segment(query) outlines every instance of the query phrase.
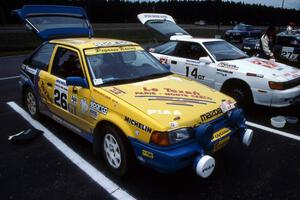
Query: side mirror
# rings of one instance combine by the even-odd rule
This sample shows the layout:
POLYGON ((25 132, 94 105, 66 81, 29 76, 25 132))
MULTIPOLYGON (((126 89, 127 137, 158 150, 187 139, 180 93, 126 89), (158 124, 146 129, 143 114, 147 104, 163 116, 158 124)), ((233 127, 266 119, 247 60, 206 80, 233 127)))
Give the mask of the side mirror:
POLYGON ((211 64, 212 63, 212 59, 211 61, 210 57, 206 56, 208 57, 200 57, 199 61, 204 63, 207 64, 211 64))
POLYGON ((162 64, 166 69, 170 71, 170 67, 171 68, 169 64, 162 64))
POLYGON ((78 76, 79 77, 75 76, 73 77, 67 77, 66 82, 67 86, 79 86, 84 88, 88 88, 88 86, 87 82, 85 78, 82 78, 78 76))

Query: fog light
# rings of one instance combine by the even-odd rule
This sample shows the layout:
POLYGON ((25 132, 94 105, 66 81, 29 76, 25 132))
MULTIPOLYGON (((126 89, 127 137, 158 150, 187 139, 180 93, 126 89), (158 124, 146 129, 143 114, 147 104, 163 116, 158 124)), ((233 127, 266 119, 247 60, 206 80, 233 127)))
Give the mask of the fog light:
POLYGON ((206 178, 211 175, 215 167, 215 159, 212 157, 208 155, 204 155, 206 156, 201 156, 196 158, 196 163, 195 170, 197 174, 198 175, 203 178, 206 178))
POLYGON ((248 145, 249 147, 251 143, 253 138, 253 130, 249 129, 247 129, 244 134, 242 140, 243 144, 248 147, 248 145))

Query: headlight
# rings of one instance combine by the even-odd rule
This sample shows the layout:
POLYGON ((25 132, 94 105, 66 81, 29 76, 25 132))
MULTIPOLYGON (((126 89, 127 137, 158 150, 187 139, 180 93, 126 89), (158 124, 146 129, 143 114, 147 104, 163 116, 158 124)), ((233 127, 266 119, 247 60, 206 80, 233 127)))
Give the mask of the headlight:
POLYGON ((192 129, 188 128, 183 128, 181 129, 180 129, 168 132, 161 132, 155 131, 153 132, 150 140, 151 142, 161 146, 165 146, 175 144, 179 142, 187 140, 193 137, 193 133, 192 129))

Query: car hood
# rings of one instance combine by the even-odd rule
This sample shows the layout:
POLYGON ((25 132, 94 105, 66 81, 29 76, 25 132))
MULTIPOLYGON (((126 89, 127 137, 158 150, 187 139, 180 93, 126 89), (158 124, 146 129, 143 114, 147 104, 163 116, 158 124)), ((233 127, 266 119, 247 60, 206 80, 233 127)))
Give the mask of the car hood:
POLYGON ((275 79, 277 81, 284 82, 282 81, 287 81, 300 77, 300 70, 291 66, 286 65, 278 62, 268 60, 255 57, 250 58, 220 62, 218 64, 218 68, 225 68, 232 71, 237 70, 243 73, 248 74, 255 74, 261 77, 262 78, 263 77, 271 79, 275 79))
POLYGON ((134 83, 103 87, 101 88, 125 101, 163 125, 171 126, 171 128, 182 127, 196 125, 202 122, 206 122, 214 119, 224 114, 220 110, 220 105, 223 100, 234 102, 233 99, 215 90, 196 82, 177 75, 170 75, 165 77, 138 82, 134 83))

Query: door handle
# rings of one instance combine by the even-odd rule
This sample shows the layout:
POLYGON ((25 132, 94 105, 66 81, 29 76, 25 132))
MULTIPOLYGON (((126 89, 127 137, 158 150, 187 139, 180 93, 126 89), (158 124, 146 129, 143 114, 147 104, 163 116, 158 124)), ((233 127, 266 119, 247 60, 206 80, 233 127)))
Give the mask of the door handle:
POLYGON ((50 87, 54 86, 52 84, 48 82, 47 85, 50 87))
POLYGON ((171 64, 177 64, 177 61, 171 60, 171 64))

